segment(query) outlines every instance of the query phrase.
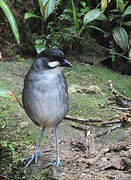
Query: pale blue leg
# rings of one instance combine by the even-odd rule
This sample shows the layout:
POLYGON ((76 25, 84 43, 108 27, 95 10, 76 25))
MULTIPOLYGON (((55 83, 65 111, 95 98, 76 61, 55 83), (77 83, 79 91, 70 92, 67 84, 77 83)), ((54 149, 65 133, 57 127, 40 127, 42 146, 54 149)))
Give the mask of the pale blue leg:
POLYGON ((37 163, 38 157, 38 153, 41 141, 44 133, 45 127, 43 127, 41 131, 40 137, 37 145, 36 148, 34 155, 32 155, 31 159, 29 161, 26 166, 27 168, 34 159, 36 164, 37 163))
POLYGON ((57 153, 57 157, 55 165, 58 166, 60 165, 60 161, 59 152, 59 148, 58 135, 58 126, 56 126, 55 131, 56 139, 56 143, 57 153))

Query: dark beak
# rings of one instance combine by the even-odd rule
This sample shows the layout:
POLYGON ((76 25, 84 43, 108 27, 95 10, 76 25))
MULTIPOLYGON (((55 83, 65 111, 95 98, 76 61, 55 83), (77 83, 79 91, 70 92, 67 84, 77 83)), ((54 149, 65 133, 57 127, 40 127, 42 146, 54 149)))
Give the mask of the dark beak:
POLYGON ((72 67, 72 65, 68 60, 64 59, 61 63, 61 66, 64 67, 72 67))

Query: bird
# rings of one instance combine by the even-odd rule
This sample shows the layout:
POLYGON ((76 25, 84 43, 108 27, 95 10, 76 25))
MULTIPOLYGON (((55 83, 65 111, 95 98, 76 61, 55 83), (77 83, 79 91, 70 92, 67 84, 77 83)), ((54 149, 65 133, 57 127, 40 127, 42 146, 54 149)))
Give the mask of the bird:
POLYGON ((22 100, 24 109, 26 113, 33 122, 38 126, 42 128, 38 143, 36 147, 35 151, 26 165, 27 168, 32 162, 33 161, 38 162, 39 150, 40 144, 46 127, 54 127, 55 129, 56 144, 57 154, 56 162, 53 164, 56 166, 61 166, 59 153, 58 132, 58 126, 61 121, 62 121, 68 110, 69 106, 69 99, 67 85, 65 77, 63 73, 63 68, 66 67, 72 67, 72 65, 66 58, 63 52, 60 50, 53 48, 48 48, 39 53, 38 55, 32 64, 31 68, 30 68, 25 77, 22 95, 22 100))

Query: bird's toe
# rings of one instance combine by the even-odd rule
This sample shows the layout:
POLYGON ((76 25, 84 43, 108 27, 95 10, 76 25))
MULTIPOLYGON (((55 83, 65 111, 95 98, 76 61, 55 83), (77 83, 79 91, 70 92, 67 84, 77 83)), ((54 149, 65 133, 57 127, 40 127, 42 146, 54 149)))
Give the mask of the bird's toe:
MULTIPOLYGON (((34 159, 35 163, 39 162, 38 161, 38 159, 39 153, 37 152, 35 152, 34 156, 33 154, 32 156, 28 162, 26 166, 27 167, 31 164, 34 159)), ((29 159, 29 158, 28 157, 28 159, 29 159)))
POLYGON ((54 162, 53 165, 57 167, 62 166, 64 166, 64 164, 59 161, 56 160, 55 164, 54 162))

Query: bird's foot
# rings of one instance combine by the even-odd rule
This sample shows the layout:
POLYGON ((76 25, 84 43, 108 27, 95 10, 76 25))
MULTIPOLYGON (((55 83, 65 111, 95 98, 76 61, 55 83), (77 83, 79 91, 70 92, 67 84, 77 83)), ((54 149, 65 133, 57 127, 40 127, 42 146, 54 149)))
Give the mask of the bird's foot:
POLYGON ((54 166, 59 167, 60 166, 64 166, 64 164, 59 161, 61 160, 56 160, 55 164, 54 162, 53 165, 54 166))
POLYGON ((61 163, 56 162, 52 164, 57 167, 62 165, 61 164, 61 163))
MULTIPOLYGON (((32 157, 28 158, 29 159, 30 159, 28 162, 26 166, 27 167, 28 167, 34 159, 35 163, 39 162, 38 161, 38 156, 40 156, 42 155, 37 152, 35 152, 33 156, 32 154, 32 157)), ((26 159, 27 160, 27 157, 26 159)))
POLYGON ((63 164, 55 162, 53 163, 51 162, 47 164, 47 167, 54 166, 56 167, 63 166, 63 164))

